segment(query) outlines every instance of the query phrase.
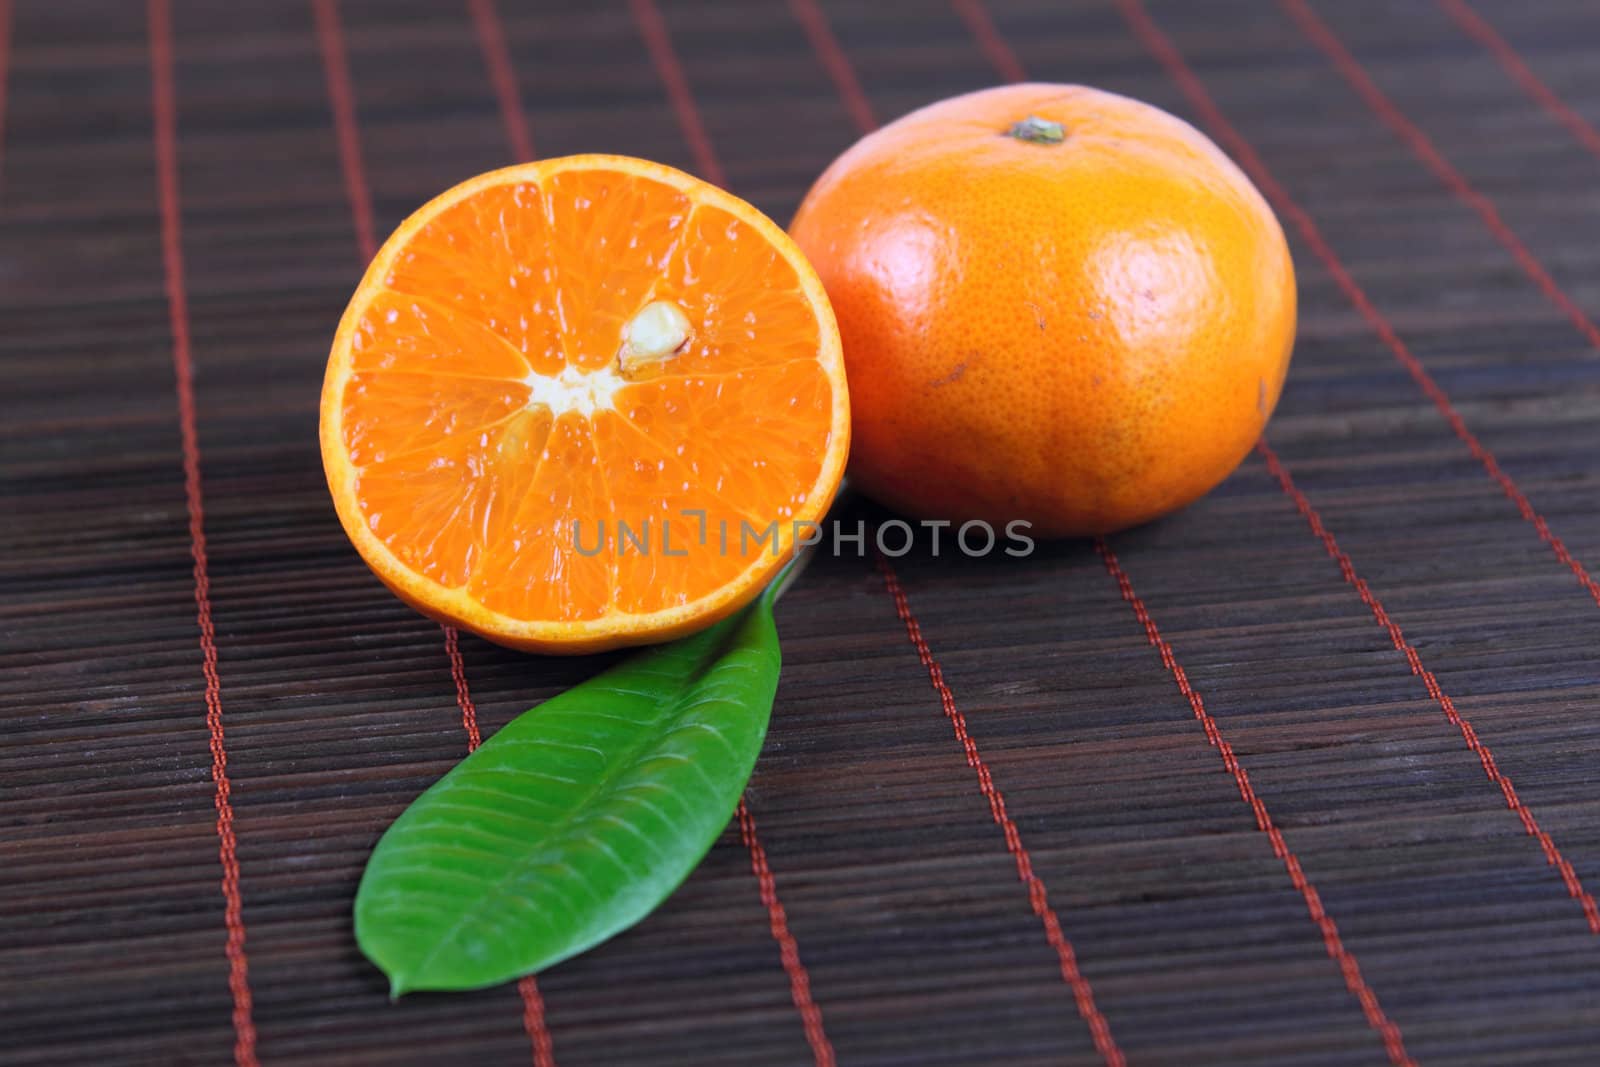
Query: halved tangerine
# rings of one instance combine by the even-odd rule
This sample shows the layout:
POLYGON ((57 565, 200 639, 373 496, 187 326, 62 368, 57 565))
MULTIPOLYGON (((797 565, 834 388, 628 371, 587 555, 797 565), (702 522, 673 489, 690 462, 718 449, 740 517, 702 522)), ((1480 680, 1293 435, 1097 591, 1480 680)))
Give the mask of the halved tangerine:
POLYGON ((666 166, 622 156, 582 155, 525 164, 480 175, 442 194, 408 218, 378 252, 344 314, 330 354, 321 403, 321 443, 326 474, 340 520, 364 560, 396 594, 424 613, 516 648, 576 653, 662 640, 706 626, 752 600, 824 514, 839 487, 849 443, 848 399, 837 328, 822 286, 795 243, 755 208, 720 189, 666 166))

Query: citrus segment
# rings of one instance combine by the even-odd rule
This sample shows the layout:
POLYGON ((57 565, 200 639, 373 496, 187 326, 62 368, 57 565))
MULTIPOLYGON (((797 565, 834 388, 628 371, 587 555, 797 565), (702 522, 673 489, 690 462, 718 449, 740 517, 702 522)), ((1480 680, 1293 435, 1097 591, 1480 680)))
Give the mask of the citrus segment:
MULTIPOLYGON (((381 283, 393 293, 435 303, 504 338, 529 365, 544 373, 558 372, 564 362, 550 344, 563 335, 554 290, 554 269, 547 256, 530 251, 544 248, 550 240, 541 192, 532 183, 508 183, 487 188, 421 222, 416 233, 395 252, 381 283)), ((382 262, 387 246, 377 257, 382 262)))
POLYGON ((338 514, 358 550, 383 580, 420 610, 522 648, 569 652, 664 639, 723 617, 753 597, 787 557, 799 524, 820 519, 837 489, 848 447, 849 413, 836 326, 819 282, 788 236, 746 203, 670 168, 623 157, 585 156, 522 165, 476 178, 440 196, 405 222, 379 253, 347 309, 331 353, 322 407, 324 461, 338 514))

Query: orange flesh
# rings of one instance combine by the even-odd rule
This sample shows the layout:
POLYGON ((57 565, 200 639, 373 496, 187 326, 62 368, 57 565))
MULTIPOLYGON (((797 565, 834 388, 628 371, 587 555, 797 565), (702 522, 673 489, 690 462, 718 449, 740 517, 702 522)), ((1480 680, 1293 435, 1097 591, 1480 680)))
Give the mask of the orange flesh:
POLYGON ((754 535, 777 519, 787 539, 793 519, 819 517, 837 485, 842 370, 827 364, 838 343, 792 264, 751 221, 661 180, 615 170, 582 168, 481 187, 420 224, 379 275, 369 275, 346 317, 348 372, 339 398, 339 442, 353 470, 352 499, 360 520, 405 569, 511 620, 578 622, 682 608, 735 583, 774 548, 754 535), (681 349, 645 366, 623 369, 617 357, 632 317, 657 300, 682 310, 691 330, 681 349))

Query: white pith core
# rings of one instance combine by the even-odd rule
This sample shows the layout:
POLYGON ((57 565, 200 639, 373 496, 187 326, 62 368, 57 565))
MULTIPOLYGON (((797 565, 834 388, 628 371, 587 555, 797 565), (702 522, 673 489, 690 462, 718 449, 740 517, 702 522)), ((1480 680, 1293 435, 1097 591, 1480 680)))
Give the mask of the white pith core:
POLYGON ((615 363, 596 371, 581 371, 569 364, 555 377, 531 372, 523 379, 529 390, 528 408, 547 407, 554 418, 571 411, 587 418, 598 410, 613 410, 615 393, 630 382, 624 373, 669 360, 687 344, 693 329, 682 309, 669 301, 655 301, 642 308, 623 328, 615 363))
POLYGON ((530 373, 523 379, 529 390, 528 408, 546 406, 554 418, 570 411, 589 418, 596 410, 613 410, 615 392, 628 383, 610 366, 594 372, 581 371, 569 365, 563 368, 559 375, 551 376, 530 373))

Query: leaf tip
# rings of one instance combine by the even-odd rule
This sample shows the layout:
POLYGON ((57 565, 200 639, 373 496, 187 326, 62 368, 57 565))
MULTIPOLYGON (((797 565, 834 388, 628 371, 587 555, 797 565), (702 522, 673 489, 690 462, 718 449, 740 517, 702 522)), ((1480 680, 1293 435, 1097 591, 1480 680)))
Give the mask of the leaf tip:
POLYGON ((390 979, 390 998, 391 1002, 395 1002, 406 993, 411 991, 412 987, 408 985, 403 977, 399 975, 393 975, 390 979))

